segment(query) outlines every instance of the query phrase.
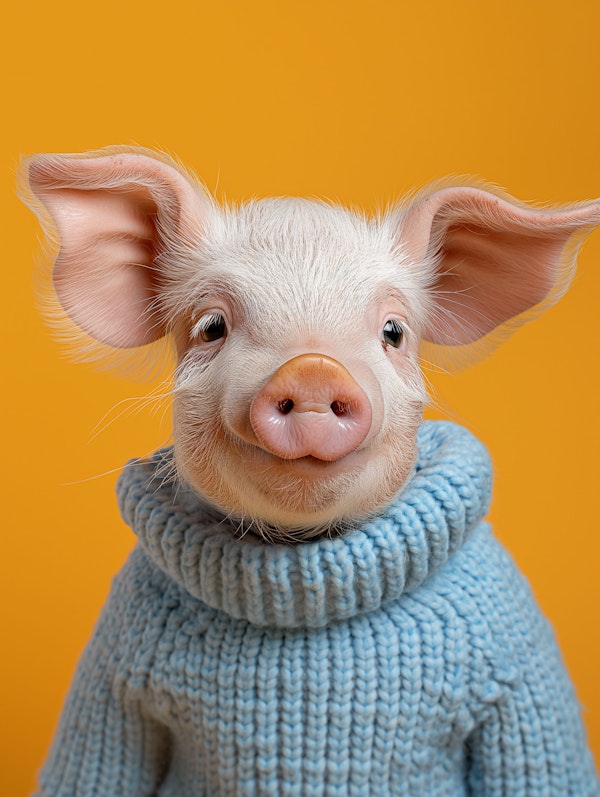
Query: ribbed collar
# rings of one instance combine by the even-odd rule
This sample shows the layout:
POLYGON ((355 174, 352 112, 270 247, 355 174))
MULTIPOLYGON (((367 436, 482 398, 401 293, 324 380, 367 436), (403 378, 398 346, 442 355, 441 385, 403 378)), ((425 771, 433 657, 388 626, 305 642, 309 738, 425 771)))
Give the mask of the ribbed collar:
POLYGON ((379 516, 334 539, 322 539, 293 546, 265 543, 250 536, 235 538, 232 526, 181 486, 163 481, 165 461, 172 457, 171 449, 160 451, 148 459, 130 462, 119 479, 117 493, 122 517, 131 526, 148 556, 166 573, 197 598, 214 608, 261 626, 296 627, 322 627, 331 622, 376 609, 418 586, 442 565, 459 548, 487 511, 491 489, 491 465, 486 449, 465 429, 447 422, 424 422, 418 433, 418 458, 412 478, 398 497, 379 516))

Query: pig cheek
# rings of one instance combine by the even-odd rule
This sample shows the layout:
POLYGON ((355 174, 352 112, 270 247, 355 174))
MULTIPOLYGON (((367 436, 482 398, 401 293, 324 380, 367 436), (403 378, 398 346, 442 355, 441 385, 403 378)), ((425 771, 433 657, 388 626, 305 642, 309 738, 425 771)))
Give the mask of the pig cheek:
POLYGON ((226 434, 220 422, 217 409, 202 397, 196 395, 178 398, 174 403, 174 446, 176 466, 179 477, 202 495, 226 509, 230 509, 232 498, 229 494, 222 476, 223 471, 226 466, 226 434))
POLYGON ((365 491, 363 500, 360 504, 358 510, 360 515, 370 515, 382 509, 391 502, 403 488, 409 479, 416 459, 416 442, 405 439, 392 446, 391 444, 389 449, 374 466, 370 481, 370 489, 365 491))
POLYGON ((411 476, 417 453, 416 437, 422 418, 424 402, 420 390, 409 397, 402 393, 396 397, 397 405, 402 409, 396 413, 389 411, 381 436, 373 443, 373 461, 364 474, 364 488, 361 492, 363 497, 359 507, 360 514, 367 515, 383 508, 401 491, 411 476))
POLYGON ((173 408, 175 461, 179 478, 193 488, 197 493, 229 514, 257 517, 264 516, 267 509, 265 502, 260 496, 265 478, 256 468, 248 452, 247 447, 230 428, 227 420, 222 417, 222 409, 218 402, 211 398, 214 391, 203 390, 197 385, 193 390, 182 392, 175 398, 173 408), (258 482, 257 487, 252 486, 254 481, 258 482))
POLYGON ((255 517, 269 520, 269 504, 260 498, 260 492, 252 484, 255 474, 252 462, 243 456, 230 432, 220 417, 218 407, 212 407, 205 396, 195 395, 177 400, 174 404, 174 443, 176 467, 179 478, 194 489, 197 493, 230 515, 255 517))

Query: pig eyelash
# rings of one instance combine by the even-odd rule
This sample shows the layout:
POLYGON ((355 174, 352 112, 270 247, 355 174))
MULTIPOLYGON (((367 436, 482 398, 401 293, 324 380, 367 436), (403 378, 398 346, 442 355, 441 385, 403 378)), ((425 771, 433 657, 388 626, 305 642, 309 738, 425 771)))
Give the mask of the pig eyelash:
POLYGON ((380 328, 380 341, 385 352, 404 352, 410 339, 414 337, 414 331, 402 316, 392 315, 386 317, 380 328), (399 336, 397 343, 394 343, 393 338, 394 334, 399 336), (386 329, 387 325, 391 325, 391 329, 386 329))
POLYGON ((393 317, 389 317, 384 323, 382 327, 381 336, 383 345, 386 350, 390 347, 395 349, 399 349, 404 346, 406 331, 404 323, 397 318, 393 317))
POLYGON ((211 311, 204 314, 199 318, 192 327, 189 335, 191 340, 196 340, 200 339, 204 342, 212 342, 220 339, 226 336, 227 332, 227 323, 223 314, 217 311, 211 311))

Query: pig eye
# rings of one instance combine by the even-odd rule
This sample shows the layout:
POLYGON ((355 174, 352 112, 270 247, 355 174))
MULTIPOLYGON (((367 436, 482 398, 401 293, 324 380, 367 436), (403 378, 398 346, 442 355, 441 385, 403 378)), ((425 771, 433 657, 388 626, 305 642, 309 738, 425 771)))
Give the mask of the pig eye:
POLYGON ((384 345, 389 345, 397 348, 401 345, 404 335, 404 331, 402 326, 398 320, 394 319, 388 319, 384 325, 382 333, 382 338, 384 345))
POLYGON ((226 323, 224 317, 219 313, 214 312, 203 315, 191 330, 190 337, 195 338, 199 338, 204 342, 212 342, 225 337, 227 333, 226 323))

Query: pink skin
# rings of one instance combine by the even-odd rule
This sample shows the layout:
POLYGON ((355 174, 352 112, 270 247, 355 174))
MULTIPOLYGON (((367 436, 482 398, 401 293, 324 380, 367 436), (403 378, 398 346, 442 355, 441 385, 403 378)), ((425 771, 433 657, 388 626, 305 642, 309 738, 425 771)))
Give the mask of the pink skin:
POLYGON ((371 427, 372 409, 366 394, 340 362, 319 354, 305 354, 294 358, 281 366, 252 402, 250 413, 251 426, 261 446, 272 454, 286 460, 294 460, 309 456, 332 463, 350 454, 363 442, 371 427))

